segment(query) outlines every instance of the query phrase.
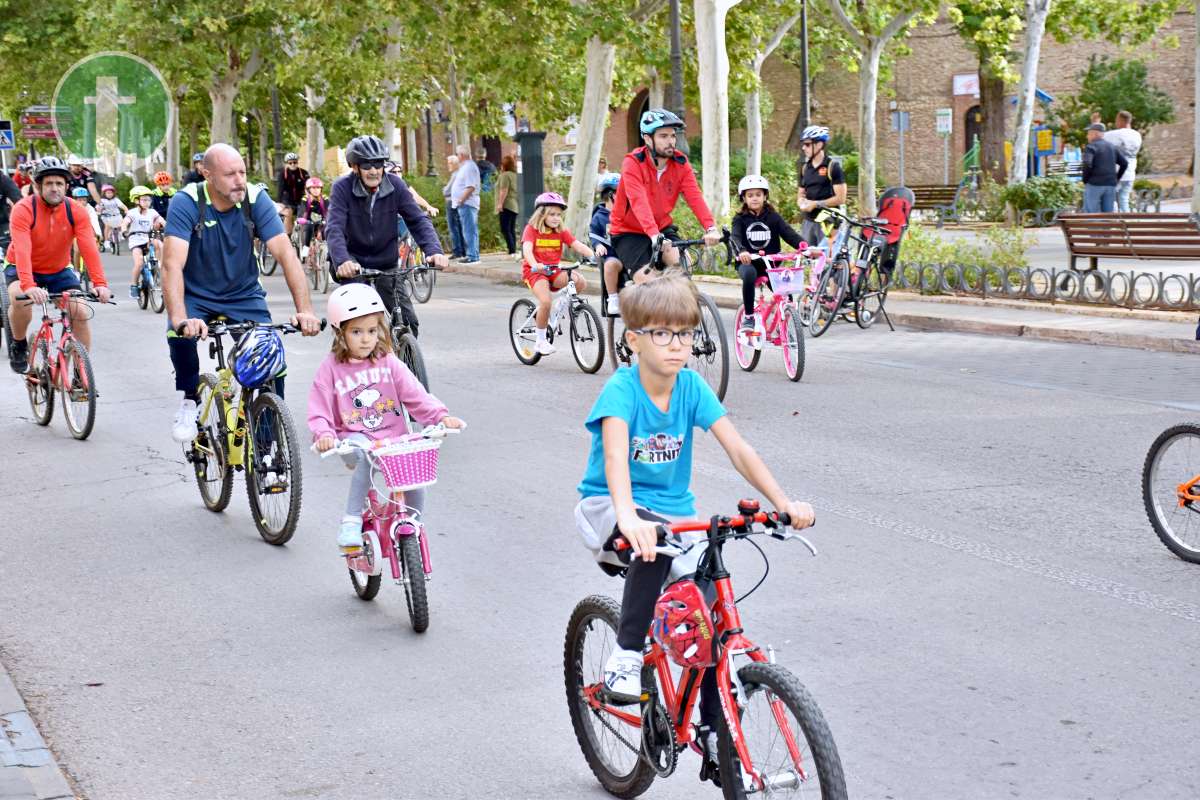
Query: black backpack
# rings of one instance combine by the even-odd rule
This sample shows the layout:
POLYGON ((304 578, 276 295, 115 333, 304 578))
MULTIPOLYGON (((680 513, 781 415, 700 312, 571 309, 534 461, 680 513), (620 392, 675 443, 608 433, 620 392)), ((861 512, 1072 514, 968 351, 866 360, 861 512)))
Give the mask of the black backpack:
MULTIPOLYGON (((32 214, 31 231, 37 224, 38 197, 31 195, 32 207, 32 214)), ((75 224, 72 208, 73 203, 68 197, 65 201, 67 219, 70 225, 73 229, 75 224)))

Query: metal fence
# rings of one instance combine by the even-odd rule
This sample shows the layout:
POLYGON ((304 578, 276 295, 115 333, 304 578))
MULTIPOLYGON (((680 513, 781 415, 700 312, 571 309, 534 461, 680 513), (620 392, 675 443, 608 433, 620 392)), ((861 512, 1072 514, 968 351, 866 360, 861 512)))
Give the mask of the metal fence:
POLYGON ((1050 302, 1068 302, 1119 307, 1190 311, 1200 310, 1200 275, 1103 270, 1073 271, 1068 269, 979 267, 975 265, 902 263, 895 271, 893 279, 895 287, 928 294, 950 294, 1050 302))

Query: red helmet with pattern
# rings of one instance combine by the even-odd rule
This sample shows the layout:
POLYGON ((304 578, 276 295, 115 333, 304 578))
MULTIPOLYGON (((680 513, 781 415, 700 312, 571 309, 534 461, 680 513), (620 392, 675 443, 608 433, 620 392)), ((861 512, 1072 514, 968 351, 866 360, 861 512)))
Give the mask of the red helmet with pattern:
POLYGON ((711 667, 715 663, 713 638, 715 634, 711 614, 702 592, 694 581, 685 579, 672 584, 661 595, 656 603, 652 627, 653 637, 664 649, 672 660, 681 667, 711 667))
POLYGON ((154 181, 157 186, 169 186, 172 182, 172 177, 167 171, 157 171, 154 176, 154 181))

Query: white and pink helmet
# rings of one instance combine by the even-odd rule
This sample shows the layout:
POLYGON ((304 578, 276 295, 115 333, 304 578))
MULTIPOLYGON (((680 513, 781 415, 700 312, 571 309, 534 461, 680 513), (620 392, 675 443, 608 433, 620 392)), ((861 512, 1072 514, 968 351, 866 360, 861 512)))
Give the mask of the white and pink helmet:
POLYGON ((558 206, 565 210, 569 205, 558 192, 543 192, 536 197, 535 204, 535 208, 543 206, 558 206))
POLYGON ((351 283, 340 286, 331 293, 328 299, 326 317, 329 323, 339 329, 343 322, 366 315, 387 311, 380 296, 373 287, 360 283, 351 283))

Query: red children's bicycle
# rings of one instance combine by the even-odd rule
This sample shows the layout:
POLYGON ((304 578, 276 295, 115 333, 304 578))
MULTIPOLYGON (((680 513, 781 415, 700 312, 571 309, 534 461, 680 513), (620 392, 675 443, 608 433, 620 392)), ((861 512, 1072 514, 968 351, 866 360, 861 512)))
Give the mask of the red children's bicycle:
MULTIPOLYGON (((43 426, 48 425, 53 417, 55 393, 60 393, 66 423, 73 437, 80 440, 87 439, 94 427, 97 395, 93 369, 88 352, 72 331, 71 305, 83 306, 79 301, 99 302, 99 297, 93 292, 70 290, 51 297, 42 307, 42 323, 30 344, 29 367, 24 377, 35 422, 43 426), (56 344, 54 335, 54 326, 56 322, 63 328, 56 344), (51 301, 58 307, 57 316, 51 310, 51 301)), ((28 300, 28 295, 18 295, 16 300, 28 300)))
MULTIPOLYGON (((657 603, 645 654, 640 709, 609 703, 602 680, 605 664, 615 645, 620 606, 614 599, 595 594, 577 604, 567 628, 564 658, 567 700, 574 731, 588 764, 604 788, 620 798, 642 795, 657 776, 667 777, 677 768, 677 755, 689 746, 704 756, 700 776, 719 785, 725 798, 745 798, 751 795, 810 797, 837 800, 848 797, 842 766, 831 732, 815 700, 791 672, 775 662, 772 648, 761 649, 744 635, 736 597, 721 551, 727 542, 762 535, 802 542, 815 556, 816 550, 802 535, 782 529, 790 522, 786 514, 760 512, 757 500, 742 500, 738 514, 660 527, 660 542, 669 534, 704 531, 708 536, 690 547, 661 544, 656 551, 678 559, 694 547, 704 548, 693 578, 676 581, 665 589, 657 603), (704 674, 714 668, 722 713, 716 753, 704 753, 705 740, 694 717, 704 674), (716 594, 705 599, 702 587, 710 587, 716 594), (735 668, 734 658, 749 661, 735 668)), ((628 545, 619 535, 610 539, 614 550, 628 552, 628 545)))

